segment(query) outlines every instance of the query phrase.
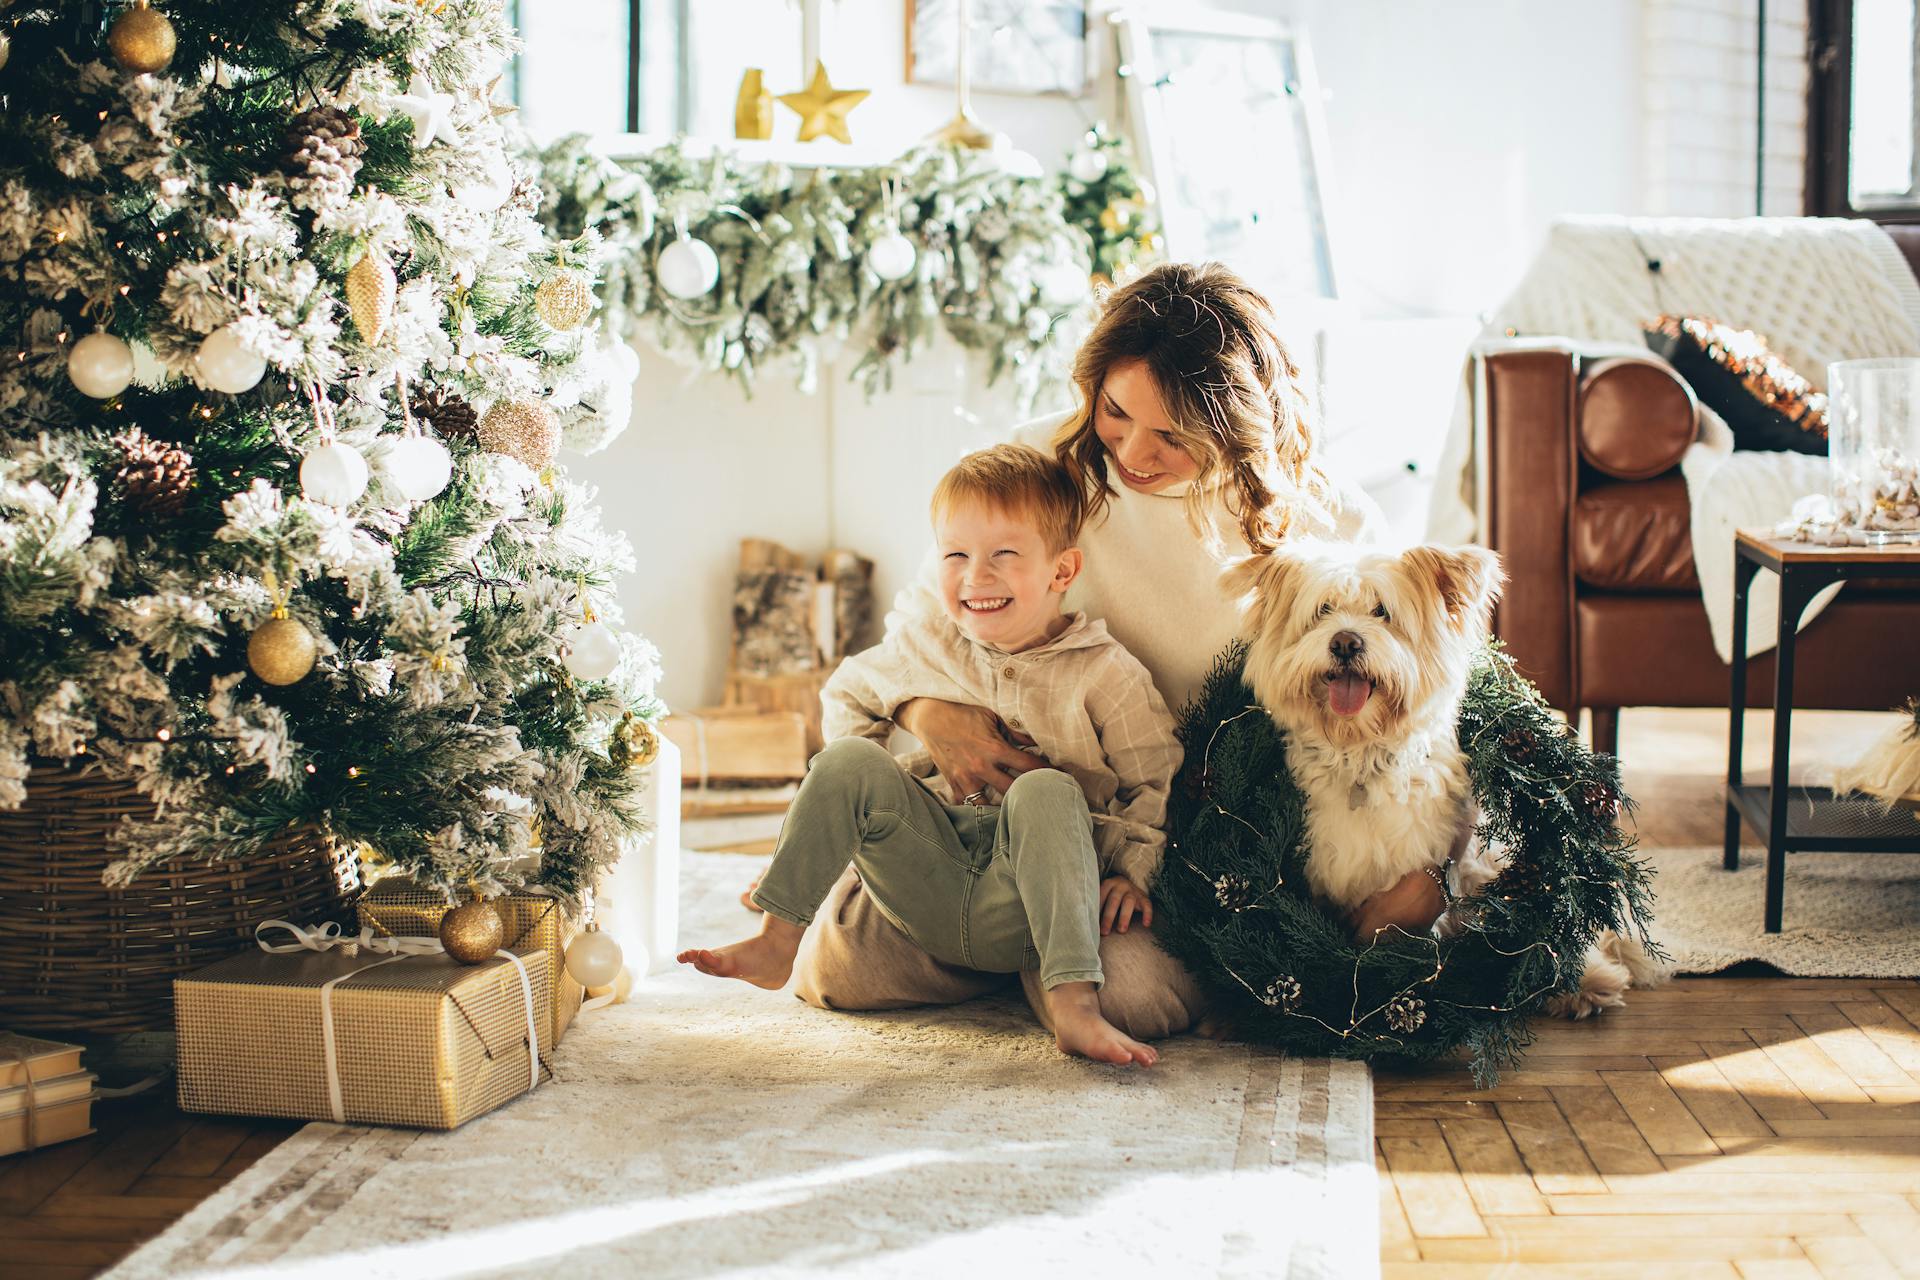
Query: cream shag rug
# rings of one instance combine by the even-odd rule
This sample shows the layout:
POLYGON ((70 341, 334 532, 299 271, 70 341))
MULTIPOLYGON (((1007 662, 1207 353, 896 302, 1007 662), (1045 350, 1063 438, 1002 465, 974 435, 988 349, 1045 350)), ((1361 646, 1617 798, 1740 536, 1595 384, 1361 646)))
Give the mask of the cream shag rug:
POLYGON ((1711 974, 1746 960, 1761 960, 1792 976, 1906 978, 1920 974, 1920 858, 1913 855, 1812 853, 1788 854, 1785 866, 1783 928, 1779 934, 1764 933, 1765 853, 1748 846, 1737 871, 1724 871, 1720 848, 1664 848, 1645 851, 1655 869, 1656 921, 1653 933, 1672 957, 1678 973, 1711 974))
MULTIPOLYGON (((203 1275, 325 1278, 546 1275, 675 1277, 928 1276, 1367 1277, 1379 1274, 1370 1076, 1361 1064, 1302 1059, 1187 1036, 1166 1044, 1158 1067, 1135 1073, 1063 1057, 1016 994, 943 1009, 860 1015, 821 1013, 785 996, 680 972, 650 978, 629 1004, 581 1015, 555 1057, 556 1080, 451 1134, 312 1123, 113 1271, 115 1279, 203 1275)), ((753 864, 732 856, 687 854, 682 937, 695 946, 727 941, 753 926, 734 898, 753 864)))

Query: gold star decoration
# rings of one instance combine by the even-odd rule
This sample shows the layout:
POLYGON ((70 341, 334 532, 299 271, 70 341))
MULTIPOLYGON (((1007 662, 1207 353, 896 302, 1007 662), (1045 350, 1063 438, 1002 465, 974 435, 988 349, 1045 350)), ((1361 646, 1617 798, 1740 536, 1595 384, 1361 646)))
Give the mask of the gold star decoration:
POLYGON ((837 89, 830 83, 824 63, 817 61, 811 82, 806 91, 779 95, 779 101, 802 116, 798 140, 802 142, 811 141, 824 133, 843 143, 852 143, 846 122, 848 113, 869 95, 869 90, 837 89))

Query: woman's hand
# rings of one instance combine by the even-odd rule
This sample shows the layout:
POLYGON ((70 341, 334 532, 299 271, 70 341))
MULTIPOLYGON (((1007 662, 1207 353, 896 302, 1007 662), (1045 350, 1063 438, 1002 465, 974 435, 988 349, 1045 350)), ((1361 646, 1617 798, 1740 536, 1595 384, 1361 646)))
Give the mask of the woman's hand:
POLYGON ((1438 884, 1422 869, 1408 873, 1397 883, 1372 895, 1350 914, 1356 940, 1364 945, 1373 942, 1380 931, 1397 928, 1412 936, 1424 935, 1445 909, 1445 899, 1438 884))
POLYGON ((902 705, 896 712, 895 723, 913 735, 927 750, 936 768, 960 798, 991 790, 1004 794, 1018 775, 1047 765, 1043 759, 1017 747, 1012 742, 1034 743, 1032 738, 1004 729, 998 717, 984 708, 919 697, 902 705))
POLYGON ((1111 934, 1116 925, 1121 933, 1127 932, 1131 920, 1137 912, 1143 927, 1151 928, 1152 921, 1152 906, 1148 895, 1125 876, 1112 876, 1101 882, 1101 935, 1111 934))

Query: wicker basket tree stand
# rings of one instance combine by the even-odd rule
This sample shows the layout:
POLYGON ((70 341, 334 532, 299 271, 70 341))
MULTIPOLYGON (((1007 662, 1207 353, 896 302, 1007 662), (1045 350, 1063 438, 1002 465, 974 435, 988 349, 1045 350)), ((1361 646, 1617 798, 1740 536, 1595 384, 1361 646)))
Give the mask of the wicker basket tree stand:
POLYGON ((172 1025, 172 979, 253 944, 254 925, 276 917, 300 922, 349 917, 358 888, 357 860, 314 830, 289 833, 249 861, 150 867, 124 889, 107 888, 101 877, 113 858, 107 839, 122 817, 151 815, 154 807, 130 782, 108 778, 95 765, 75 770, 56 765, 32 768, 23 807, 0 811, 0 1026, 55 1032, 107 1034, 166 1029, 172 1025))

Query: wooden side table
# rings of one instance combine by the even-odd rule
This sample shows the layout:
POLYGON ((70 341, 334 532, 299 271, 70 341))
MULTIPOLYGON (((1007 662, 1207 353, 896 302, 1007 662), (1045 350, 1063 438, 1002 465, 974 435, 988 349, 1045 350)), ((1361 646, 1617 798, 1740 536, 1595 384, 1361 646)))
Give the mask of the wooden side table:
MULTIPOLYGON (((1890 811, 1872 797, 1836 797, 1827 787, 1788 787, 1795 645, 1800 618, 1812 597, 1829 584, 1856 578, 1920 578, 1920 546, 1826 547, 1775 539, 1768 534, 1742 530, 1737 534, 1736 550, 1724 867, 1737 869, 1742 820, 1766 842, 1765 930, 1777 934, 1782 922, 1785 854, 1804 851, 1920 853, 1920 816, 1899 807, 1890 811), (1760 569, 1768 569, 1780 576, 1780 603, 1776 652, 1773 742, 1769 785, 1744 785, 1742 778, 1743 715, 1745 708, 1749 587, 1760 569)), ((1920 692, 1920 620, 1917 616, 1913 684, 1920 692)))

